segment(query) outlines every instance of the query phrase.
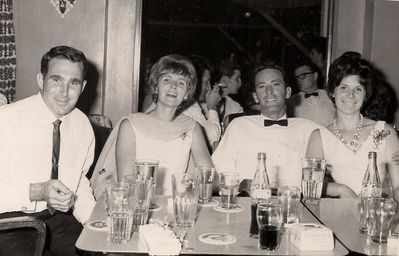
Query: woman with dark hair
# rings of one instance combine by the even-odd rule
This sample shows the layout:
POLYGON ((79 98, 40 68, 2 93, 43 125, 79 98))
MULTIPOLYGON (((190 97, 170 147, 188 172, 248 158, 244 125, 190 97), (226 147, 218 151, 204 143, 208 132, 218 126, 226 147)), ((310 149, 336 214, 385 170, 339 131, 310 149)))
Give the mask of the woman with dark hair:
MULTIPOLYGON (((368 164, 368 151, 377 151, 377 163, 380 174, 381 180, 390 179, 393 190, 393 195, 396 201, 399 199, 399 167, 392 162, 392 155, 399 147, 399 141, 395 130, 389 125, 383 121, 374 121, 363 116, 360 111, 372 93, 374 80, 373 69, 370 63, 359 55, 344 54, 331 64, 327 86, 327 92, 337 109, 337 115, 332 124, 325 128, 313 132, 309 142, 307 155, 326 159, 332 176, 335 182, 328 183, 326 193, 331 196, 350 197, 355 198, 360 193, 362 180, 368 164)), ((383 187, 383 192, 391 195, 390 187, 383 187)))
POLYGON ((213 68, 210 62, 205 57, 198 55, 191 55, 189 57, 193 64, 196 70, 198 79, 196 92, 194 93, 193 103, 182 113, 190 117, 191 117, 199 123, 203 129, 205 133, 209 149, 213 151, 220 139, 221 133, 221 129, 217 109, 217 105, 221 98, 219 91, 219 87, 215 86, 213 89, 211 86, 211 75, 213 68))
POLYGON ((186 172, 191 154, 195 166, 213 166, 212 162, 200 127, 195 120, 179 113, 192 98, 196 89, 197 78, 195 70, 190 60, 178 55, 167 55, 158 60, 153 66, 149 78, 149 85, 155 97, 156 101, 143 113, 133 113, 122 119, 113 130, 101 154, 93 174, 92 185, 96 197, 101 196, 106 180, 121 180, 123 176, 133 174, 133 163, 135 159, 155 159, 159 161, 156 189, 156 194, 170 195, 172 191, 171 180, 171 174, 186 172))

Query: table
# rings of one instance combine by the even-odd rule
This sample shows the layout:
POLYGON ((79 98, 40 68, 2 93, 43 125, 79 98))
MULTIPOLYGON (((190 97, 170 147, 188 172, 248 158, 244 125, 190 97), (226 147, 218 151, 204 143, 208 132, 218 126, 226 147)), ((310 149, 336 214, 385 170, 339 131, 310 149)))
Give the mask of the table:
MULTIPOLYGON (((320 205, 314 205, 306 204, 306 206, 320 222, 329 227, 334 233, 337 239, 339 239, 349 250, 370 255, 397 255, 396 249, 388 248, 386 243, 382 245, 370 241, 367 236, 360 233, 359 230, 359 223, 360 215, 358 211, 358 201, 354 199, 342 199, 322 198, 320 205)), ((397 213, 394 221, 393 230, 398 228, 399 214, 397 213)))
MULTIPOLYGON (((273 252, 258 249, 258 240, 249 237, 250 217, 250 199, 242 197, 238 199, 238 204, 244 207, 244 211, 237 213, 224 213, 215 211, 212 207, 201 207, 195 226, 191 229, 186 237, 189 243, 182 251, 181 254, 186 255, 222 255, 282 255, 345 255, 349 252, 336 238, 334 251, 301 251, 289 242, 290 229, 284 229, 280 247, 277 251, 273 252), (198 240, 199 235, 210 232, 221 232, 230 234, 236 236, 238 242, 228 245, 216 245, 206 244, 198 240)), ((117 245, 106 241, 107 234, 106 229, 99 231, 91 228, 86 224, 76 244, 77 248, 86 251, 109 253, 147 253, 146 249, 138 239, 137 231, 133 234, 132 238, 127 244, 117 245)), ((160 196, 157 203, 161 205, 161 210, 152 212, 152 218, 164 219, 165 215, 169 220, 173 220, 173 214, 172 201, 170 197, 160 196)), ((105 220, 104 199, 100 198, 95 207, 89 221, 94 221, 105 220)), ((306 208, 301 205, 300 214, 300 221, 310 223, 320 223, 306 208)), ((216 200, 221 200, 217 197, 216 200)))

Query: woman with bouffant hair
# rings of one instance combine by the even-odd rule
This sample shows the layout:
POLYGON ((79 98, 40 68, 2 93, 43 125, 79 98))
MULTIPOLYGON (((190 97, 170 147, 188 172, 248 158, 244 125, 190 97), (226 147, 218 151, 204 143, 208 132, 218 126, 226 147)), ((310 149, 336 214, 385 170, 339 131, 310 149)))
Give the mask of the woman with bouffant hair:
POLYGON ((359 53, 351 52, 346 52, 331 64, 328 77, 327 90, 329 96, 336 106, 337 114, 332 124, 325 128, 321 127, 319 131, 314 131, 309 141, 307 155, 326 159, 331 175, 335 182, 328 183, 326 189, 327 195, 343 197, 356 198, 360 192, 364 175, 367 168, 369 151, 377 151, 377 163, 380 174, 381 180, 390 179, 393 190, 388 186, 382 188, 384 194, 393 195, 395 200, 399 200, 399 166, 392 161, 392 155, 399 147, 399 142, 395 129, 384 121, 376 121, 363 116, 360 111, 372 94, 375 85, 374 69, 368 60, 363 59, 359 53))
POLYGON ((105 183, 109 180, 121 180, 124 175, 133 175, 133 163, 135 159, 154 159, 159 161, 159 167, 157 177, 156 194, 171 195, 172 190, 171 179, 171 174, 186 172, 191 154, 195 166, 213 166, 200 126, 193 119, 178 113, 183 109, 185 103, 190 103, 196 88, 197 78, 195 70, 190 60, 178 55, 167 55, 158 60, 153 66, 149 78, 149 85, 154 96, 154 103, 143 113, 134 113, 123 118, 114 129, 101 154, 93 174, 92 185, 96 198, 103 193, 105 183))

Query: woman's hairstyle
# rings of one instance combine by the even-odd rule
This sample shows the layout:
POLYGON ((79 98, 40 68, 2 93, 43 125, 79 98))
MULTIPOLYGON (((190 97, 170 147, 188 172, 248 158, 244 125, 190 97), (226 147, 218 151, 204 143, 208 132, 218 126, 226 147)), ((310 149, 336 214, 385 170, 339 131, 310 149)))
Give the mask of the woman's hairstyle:
POLYGON ((173 74, 182 75, 187 78, 188 84, 188 90, 187 99, 181 105, 186 103, 192 101, 193 96, 196 88, 197 81, 197 77, 195 69, 191 61, 188 59, 182 56, 174 54, 170 54, 172 55, 167 55, 160 58, 152 67, 151 72, 149 78, 149 85, 153 94, 154 95, 158 94, 156 88, 160 78, 166 74, 173 74))
POLYGON ((326 89, 329 97, 335 103, 334 97, 333 96, 335 88, 339 86, 344 78, 351 75, 357 75, 359 78, 359 83, 364 86, 366 93, 365 102, 369 99, 373 92, 374 73, 372 65, 366 60, 362 58, 360 54, 356 52, 346 52, 343 54, 332 63, 329 69, 328 80, 326 89))
POLYGON ((197 86, 194 98, 198 99, 199 95, 201 91, 202 82, 202 77, 205 71, 208 70, 209 70, 210 74, 212 74, 214 68, 210 61, 206 58, 204 56, 198 55, 191 55, 187 57, 192 61, 192 62, 195 68, 197 75, 197 86))

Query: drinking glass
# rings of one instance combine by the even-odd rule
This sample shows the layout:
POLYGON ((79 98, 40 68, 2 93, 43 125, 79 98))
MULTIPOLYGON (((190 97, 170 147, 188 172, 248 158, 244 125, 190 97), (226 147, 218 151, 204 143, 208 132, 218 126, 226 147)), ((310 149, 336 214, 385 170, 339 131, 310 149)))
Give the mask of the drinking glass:
POLYGON ((220 175, 220 191, 219 193, 221 197, 221 202, 222 208, 227 209, 232 209, 236 208, 237 204, 237 197, 239 185, 239 174, 235 172, 222 172, 220 175))
POLYGON ((326 162, 324 159, 314 158, 310 158, 306 157, 302 159, 302 186, 303 202, 311 204, 319 204, 321 196, 322 189, 325 172, 326 162))
POLYGON ((133 216, 133 231, 138 231, 138 226, 146 224, 148 218, 148 214, 150 203, 152 192, 153 182, 153 178, 146 176, 138 175, 135 184, 136 189, 135 194, 136 192, 135 203, 135 208, 133 216))
POLYGON ((199 166, 201 167, 196 167, 196 172, 199 177, 200 181, 200 185, 199 200, 200 203, 205 204, 211 202, 212 197, 213 179, 214 181, 215 170, 213 167, 209 166, 199 166))
POLYGON ((135 161, 135 175, 141 175, 147 177, 152 177, 153 181, 152 191, 151 195, 150 204, 150 209, 154 209, 159 207, 156 203, 156 192, 155 194, 156 188, 157 176, 158 172, 159 162, 158 160, 150 159, 138 159, 136 160, 135 161))
POLYGON ((284 225, 289 224, 287 225, 298 223, 299 218, 300 196, 300 190, 298 187, 292 186, 282 186, 278 188, 278 190, 277 195, 281 203, 282 207, 282 211, 283 221, 284 225))
POLYGON ((134 184, 127 183, 123 182, 116 182, 107 184, 106 192, 107 194, 106 198, 107 210, 107 235, 108 240, 116 244, 125 243, 130 240, 131 236, 133 218, 133 214, 135 209, 135 188, 134 184))
POLYGON ((175 217, 177 226, 181 228, 190 228, 194 225, 197 214, 197 204, 199 196, 199 189, 200 183, 197 175, 193 174, 184 173, 174 174, 172 176, 173 203, 175 217))
POLYGON ((279 248, 280 242, 280 232, 282 225, 282 220, 283 222, 281 203, 277 200, 267 200, 266 202, 258 204, 256 215, 259 228, 259 248, 268 250, 273 251, 279 248))
POLYGON ((395 214, 396 210, 397 203, 393 199, 387 198, 371 198, 368 202, 369 206, 368 208, 370 217, 369 222, 369 233, 371 240, 379 244, 386 243, 388 238, 390 226, 393 218, 395 214))

